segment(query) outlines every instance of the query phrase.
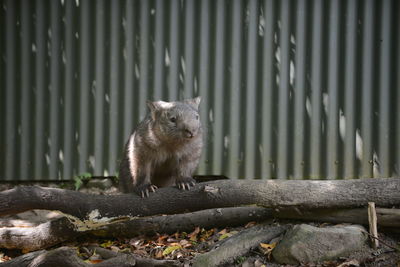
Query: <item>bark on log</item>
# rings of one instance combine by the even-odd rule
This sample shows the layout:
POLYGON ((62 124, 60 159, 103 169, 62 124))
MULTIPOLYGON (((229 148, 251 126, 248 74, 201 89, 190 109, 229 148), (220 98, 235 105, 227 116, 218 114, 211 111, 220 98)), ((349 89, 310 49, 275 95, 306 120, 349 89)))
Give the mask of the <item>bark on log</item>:
MULTIPOLYGON (((75 267, 88 267, 94 265, 85 262, 77 256, 77 253, 75 249, 68 247, 62 247, 49 251, 42 250, 26 254, 1 264, 2 267, 47 267, 52 266, 75 267)), ((108 254, 110 258, 96 264, 95 267, 108 267, 149 266, 178 266, 175 261, 167 260, 156 260, 139 258, 131 254, 114 253, 110 251, 108 254)), ((96 250, 101 250, 101 248, 96 248, 96 250)))
MULTIPOLYGON (((367 208, 345 209, 324 209, 302 210, 287 208, 283 209, 271 211, 274 218, 287 219, 294 219, 299 220, 320 222, 337 223, 350 223, 357 224, 368 225, 368 213, 367 208)), ((378 221, 378 227, 382 227, 388 230, 391 228, 395 229, 400 227, 400 209, 376 208, 377 217, 378 221)))
POLYGON ((253 204, 265 207, 279 208, 284 207, 296 207, 300 209, 327 208, 345 208, 366 206, 368 202, 375 202, 378 207, 390 207, 394 205, 400 205, 400 178, 377 178, 373 179, 315 181, 307 180, 222 180, 202 183, 198 184, 189 191, 182 191, 175 188, 161 188, 147 198, 143 199, 133 194, 107 196, 103 195, 90 195, 74 191, 60 189, 37 187, 19 187, 6 191, 0 192, 0 215, 13 214, 33 209, 57 210, 73 216, 78 221, 83 223, 82 227, 96 228, 106 221, 116 221, 129 217, 141 217, 162 214, 173 214, 214 208, 233 207, 253 204))

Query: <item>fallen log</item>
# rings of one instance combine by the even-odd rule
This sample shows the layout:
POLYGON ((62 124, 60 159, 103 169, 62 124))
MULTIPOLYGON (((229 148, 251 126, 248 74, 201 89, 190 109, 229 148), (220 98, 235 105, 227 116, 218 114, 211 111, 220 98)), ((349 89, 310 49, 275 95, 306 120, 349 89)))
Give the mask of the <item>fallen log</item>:
POLYGON ((223 180, 199 183, 189 191, 178 190, 172 187, 159 189, 148 197, 143 199, 133 194, 115 195, 91 195, 69 190, 28 186, 17 187, 0 193, 0 215, 13 214, 33 209, 57 210, 65 214, 84 230, 93 229, 108 223, 124 220, 128 218, 150 216, 160 214, 173 214, 214 208, 231 207, 250 205, 275 208, 293 207, 303 210, 319 208, 352 208, 366 206, 368 202, 375 202, 378 207, 391 207, 395 205, 400 205, 400 178, 377 178, 375 179, 341 180, 326 180, 322 181, 306 180, 223 180))
MULTIPOLYGON (((28 253, 1 264, 2 267, 29 267, 52 266, 75 267, 84 267, 93 266, 93 264, 87 263, 78 257, 76 249, 69 247, 62 247, 48 251, 44 250, 28 253)), ((145 259, 137 257, 132 254, 126 254, 109 251, 105 253, 102 253, 102 248, 96 248, 96 251, 102 254, 107 254, 108 258, 103 261, 96 264, 96 267, 108 267, 149 266, 178 266, 177 262, 170 260, 159 260, 145 259)))
POLYGON ((160 216, 132 219, 127 221, 106 225, 96 230, 91 230, 79 231, 71 221, 65 217, 61 218, 41 224, 35 227, 8 227, 0 228, 0 248, 15 249, 20 249, 26 252, 47 248, 79 236, 85 234, 90 234, 99 237, 123 237, 127 238, 143 234, 167 233, 170 234, 177 232, 190 232, 197 226, 203 228, 210 229, 216 227, 236 226, 243 225, 250 221, 261 222, 271 217, 271 210, 258 207, 239 207, 235 208, 227 208, 204 210, 191 213, 164 216, 160 216))
MULTIPOLYGON (((251 221, 261 222, 270 219, 290 219, 306 221, 333 223, 350 223, 368 225, 368 215, 367 208, 333 210, 335 209, 326 209, 308 210, 302 211, 294 209, 281 209, 279 210, 252 206, 254 207, 244 207, 213 209, 183 214, 160 216, 132 219, 127 221, 106 225, 96 230, 79 231, 69 219, 65 217, 41 224, 35 227, 8 227, 0 228, 0 248, 15 249, 20 249, 26 252, 47 248, 79 236, 84 234, 88 234, 99 237, 111 238, 122 237, 132 237, 143 234, 165 233, 170 234, 177 232, 191 232, 197 225, 201 228, 211 229, 211 228, 243 225, 251 221)), ((391 209, 377 208, 378 226, 383 230, 392 231, 400 228, 400 209, 391 209)))

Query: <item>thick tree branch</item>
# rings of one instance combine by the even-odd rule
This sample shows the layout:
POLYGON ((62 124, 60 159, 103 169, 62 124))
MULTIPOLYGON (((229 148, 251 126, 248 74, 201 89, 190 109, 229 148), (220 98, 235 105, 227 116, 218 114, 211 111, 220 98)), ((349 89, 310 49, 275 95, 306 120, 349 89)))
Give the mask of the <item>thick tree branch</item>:
MULTIPOLYGON (((77 256, 77 250, 69 247, 61 247, 50 251, 43 250, 26 254, 6 262, 2 263, 2 266, 7 267, 37 267, 52 266, 75 267, 86 267, 94 265, 85 262, 77 256)), ((176 262, 171 260, 156 260, 139 258, 131 254, 126 254, 111 252, 104 252, 101 254, 107 254, 107 259, 95 265, 95 266, 102 267, 147 266, 178 266, 176 262)), ((96 248, 96 251, 102 251, 102 248, 96 248)))
POLYGON ((286 226, 273 226, 266 224, 268 225, 261 225, 244 230, 219 244, 217 248, 203 254, 198 254, 193 260, 193 267, 214 266, 219 266, 240 256, 248 252, 251 248, 255 248, 261 243, 268 243, 274 238, 280 235, 290 227, 286 226))
POLYGON ((247 205, 256 205, 275 208, 286 207, 296 207, 300 209, 325 208, 345 208, 366 206, 368 202, 375 202, 378 207, 390 207, 394 205, 400 205, 400 178, 377 178, 373 179, 319 181, 301 180, 226 180, 198 183, 191 191, 182 191, 175 188, 161 188, 147 198, 143 199, 133 194, 107 196, 103 195, 91 195, 73 191, 60 189, 26 186, 0 192, 0 215, 12 214, 33 209, 57 210, 72 216, 77 220, 81 220, 84 226, 91 228, 98 227, 103 223, 115 220, 122 220, 127 217, 141 217, 162 214, 173 214, 213 208, 231 207, 247 205))

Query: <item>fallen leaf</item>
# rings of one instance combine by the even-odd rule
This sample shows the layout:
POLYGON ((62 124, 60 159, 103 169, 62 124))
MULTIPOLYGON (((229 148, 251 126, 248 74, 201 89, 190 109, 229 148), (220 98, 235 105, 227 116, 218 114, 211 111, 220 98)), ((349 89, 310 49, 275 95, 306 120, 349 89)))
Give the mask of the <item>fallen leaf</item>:
POLYGON ((261 263, 261 261, 257 259, 254 263, 254 267, 266 267, 265 263, 264 265, 262 261, 261 263))
POLYGON ((189 234, 188 233, 188 237, 189 237, 191 241, 197 241, 197 236, 200 231, 200 228, 198 227, 196 227, 194 231, 189 234))
POLYGON ((184 232, 181 232, 179 236, 179 238, 183 238, 184 239, 188 237, 188 233, 184 232))
POLYGON ((178 259, 184 257, 183 253, 179 252, 176 254, 176 259, 178 259))
POLYGON ((223 235, 227 233, 227 229, 226 228, 224 229, 217 233, 223 235))
POLYGON ((222 240, 227 238, 231 236, 231 234, 229 233, 224 233, 226 234, 222 234, 219 238, 219 240, 222 240))
POLYGON ((164 256, 168 255, 175 251, 175 250, 183 248, 179 245, 174 245, 176 246, 170 246, 165 249, 162 254, 164 256))
POLYGON ((245 226, 245 228, 249 228, 255 226, 257 223, 254 221, 250 221, 252 222, 248 222, 245 226))
POLYGON ((142 249, 143 250, 133 250, 132 253, 135 254, 139 255, 140 256, 148 256, 148 252, 147 251, 142 249))
POLYGON ((188 241, 184 239, 180 241, 179 244, 180 245, 184 248, 192 247, 194 245, 188 241))
POLYGON ((0 253, 0 263, 5 262, 11 260, 11 258, 9 256, 5 255, 3 254, 5 253, 0 253))
POLYGON ((162 245, 166 244, 166 240, 168 237, 168 235, 160 235, 155 242, 158 244, 162 245))
POLYGON ((108 248, 112 246, 114 243, 114 241, 109 240, 101 244, 99 245, 104 248, 108 248))
POLYGON ((219 240, 222 240, 232 236, 238 233, 238 231, 231 231, 231 232, 223 234, 219 237, 219 240))
POLYGON ((208 230, 208 231, 204 229, 203 228, 200 235, 200 239, 203 241, 204 241, 214 234, 214 229, 208 230))
POLYGON ((276 243, 266 244, 268 243, 262 243, 258 244, 260 245, 260 251, 265 255, 269 257, 267 258, 270 258, 272 250, 276 247, 276 243))
POLYGON ((156 260, 157 259, 159 259, 163 258, 163 251, 162 250, 158 250, 155 255, 156 260))
POLYGON ((113 245, 113 246, 110 247, 111 251, 118 252, 120 251, 119 247, 113 245))
POLYGON ((179 241, 175 238, 171 237, 170 237, 166 240, 168 243, 171 243, 179 241))
POLYGON ((130 245, 136 248, 142 246, 144 242, 143 239, 139 238, 132 238, 134 239, 130 239, 129 242, 130 245))
POLYGON ((99 260, 101 259, 97 260, 90 260, 88 261, 92 264, 95 264, 103 262, 103 260, 99 260))
POLYGON ((344 262, 341 264, 336 267, 356 267, 360 266, 359 262, 356 260, 355 259, 348 261, 344 262))
POLYGON ((102 259, 100 255, 95 252, 94 252, 92 256, 89 257, 89 260, 98 260, 102 259))
POLYGON ((263 247, 261 248, 271 250, 276 247, 276 243, 269 244, 265 243, 260 243, 260 247, 263 247))
POLYGON ((129 248, 123 248, 122 250, 121 248, 119 252, 122 253, 130 253, 131 251, 131 249, 129 248))

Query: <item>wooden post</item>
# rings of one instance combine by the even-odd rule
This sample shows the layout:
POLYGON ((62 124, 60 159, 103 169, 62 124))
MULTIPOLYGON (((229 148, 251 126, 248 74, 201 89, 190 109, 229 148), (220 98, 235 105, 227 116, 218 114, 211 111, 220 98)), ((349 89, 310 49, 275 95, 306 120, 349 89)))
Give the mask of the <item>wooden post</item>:
POLYGON ((369 202, 368 205, 368 216, 369 226, 369 230, 371 237, 372 248, 377 249, 379 245, 377 228, 377 217, 376 213, 375 204, 374 202, 369 202))

